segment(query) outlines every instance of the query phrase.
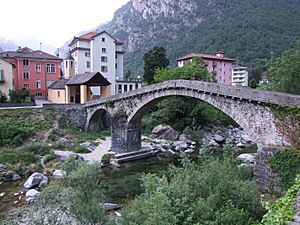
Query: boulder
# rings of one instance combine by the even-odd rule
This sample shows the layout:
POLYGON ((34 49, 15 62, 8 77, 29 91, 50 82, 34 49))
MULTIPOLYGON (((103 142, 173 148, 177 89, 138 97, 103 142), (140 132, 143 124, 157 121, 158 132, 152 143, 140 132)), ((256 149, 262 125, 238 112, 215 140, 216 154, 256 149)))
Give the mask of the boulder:
POLYGON ((177 142, 175 145, 176 145, 175 148, 176 151, 185 151, 189 146, 189 144, 188 143, 184 141, 179 141, 181 142, 177 142))
POLYGON ((184 152, 188 154, 191 154, 196 150, 192 149, 188 149, 184 151, 184 152))
POLYGON ((29 189, 39 186, 42 187, 46 186, 48 183, 48 178, 42 174, 40 173, 33 173, 27 180, 24 184, 24 188, 29 189))
POLYGON ((174 141, 178 140, 179 134, 179 132, 178 132, 170 126, 168 125, 160 125, 156 127, 152 130, 152 136, 153 136, 157 138, 169 140, 174 141))
POLYGON ((214 135, 214 139, 217 143, 221 144, 225 142, 225 138, 222 136, 218 134, 216 134, 214 135))
POLYGON ((70 146, 70 141, 68 139, 64 138, 60 138, 56 143, 58 145, 66 146, 70 146))
POLYGON ((121 208, 121 205, 112 203, 104 203, 103 206, 103 208, 107 211, 117 210, 121 208))
POLYGON ((55 153, 54 154, 56 157, 57 158, 62 161, 67 160, 68 158, 76 156, 76 154, 72 152, 67 151, 63 151, 57 150, 53 152, 55 153))
POLYGON ((4 172, 7 168, 7 166, 3 164, 0 164, 0 172, 4 172))
POLYGON ((181 134, 178 139, 180 141, 184 141, 188 143, 192 143, 191 142, 187 137, 185 134, 181 134))
POLYGON ((244 163, 254 163, 256 158, 256 156, 257 155, 248 153, 244 153, 240 155, 236 158, 239 160, 243 162, 244 163))
POLYGON ((12 178, 10 179, 13 181, 17 181, 21 179, 21 176, 17 174, 13 174, 12 178))
POLYGON ((67 172, 63 170, 56 170, 53 172, 53 176, 56 178, 62 178, 66 176, 67 174, 67 172))
POLYGON ((25 197, 26 197, 25 199, 27 203, 32 203, 40 193, 41 192, 36 191, 38 190, 32 189, 30 191, 29 189, 26 193, 25 197))
POLYGON ((211 147, 220 147, 220 146, 216 141, 211 139, 210 141, 209 139, 208 146, 211 147))
POLYGON ((244 144, 240 142, 236 144, 236 147, 243 148, 245 147, 245 144, 244 144))
POLYGON ((7 193, 4 192, 0 193, 0 197, 4 197, 6 194, 7 193))

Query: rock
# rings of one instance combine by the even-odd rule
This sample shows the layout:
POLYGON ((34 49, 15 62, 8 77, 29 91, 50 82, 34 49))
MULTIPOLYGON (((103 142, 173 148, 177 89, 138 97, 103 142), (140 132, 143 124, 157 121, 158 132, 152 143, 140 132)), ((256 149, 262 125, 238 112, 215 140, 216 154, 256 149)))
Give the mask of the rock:
POLYGON ((4 192, 0 193, 0 197, 4 197, 6 194, 7 193, 4 192))
POLYGON ((177 154, 171 149, 168 149, 168 153, 169 153, 173 156, 177 154))
POLYGON ((196 145, 197 143, 193 141, 192 140, 191 145, 196 145))
POLYGON ((116 168, 120 168, 122 166, 114 160, 111 160, 110 163, 110 165, 116 168))
POLYGON ((253 169, 254 165, 253 163, 243 163, 237 166, 240 168, 241 167, 252 167, 253 169))
POLYGON ((225 142, 225 138, 222 136, 218 134, 215 134, 214 139, 217 143, 221 144, 225 142))
POLYGON ((242 143, 240 142, 236 144, 236 147, 243 148, 246 146, 242 143))
POLYGON ((16 192, 15 194, 14 192, 14 196, 17 196, 21 193, 16 192))
POLYGON ((46 186, 48 183, 48 178, 42 174, 40 173, 33 173, 27 180, 24 184, 24 188, 29 189, 39 186, 42 187, 46 186))
POLYGON ((188 149, 184 151, 184 152, 188 154, 191 154, 196 150, 192 149, 188 149))
POLYGON ((210 141, 209 139, 208 146, 213 147, 220 147, 220 146, 216 141, 211 139, 210 141))
POLYGON ((96 146, 95 146, 89 142, 86 142, 82 143, 79 145, 89 150, 90 151, 94 151, 96 148, 96 146))
POLYGON ((64 138, 60 138, 56 143, 58 145, 66 146, 70 146, 70 141, 68 139, 64 138))
POLYGON ((293 217, 293 221, 296 222, 300 223, 300 216, 297 216, 297 215, 293 217))
POLYGON ((40 193, 41 192, 36 191, 38 190, 32 189, 27 191, 25 197, 27 198, 25 199, 27 203, 32 203, 40 193))
POLYGON ((178 139, 180 141, 184 141, 188 143, 191 143, 191 141, 187 138, 185 134, 181 134, 178 139))
POLYGON ((13 181, 17 181, 21 179, 21 176, 17 174, 13 174, 12 178, 10 179, 13 181))
POLYGON ((168 125, 160 125, 156 127, 152 130, 152 136, 156 137, 157 138, 169 140, 175 141, 178 140, 179 134, 179 132, 178 132, 170 126, 168 125))
POLYGON ((68 158, 76 156, 76 154, 72 152, 66 151, 61 151, 57 150, 53 152, 55 153, 54 154, 56 157, 57 158, 62 161, 67 160, 68 158))
POLYGON ((67 172, 63 170, 56 170, 53 172, 53 176, 56 178, 62 178, 66 176, 67 174, 67 172))
POLYGON ((117 210, 121 208, 121 205, 117 204, 109 203, 104 203, 103 206, 106 211, 108 211, 117 210))
POLYGON ((176 151, 182 151, 186 150, 189 146, 188 143, 184 141, 179 141, 181 142, 177 142, 175 148, 176 151))
POLYGON ((244 163, 254 163, 256 158, 256 155, 255 154, 245 153, 240 155, 237 157, 237 159, 242 161, 244 163))
POLYGON ((121 217, 122 217, 121 213, 119 212, 114 212, 116 216, 121 217))

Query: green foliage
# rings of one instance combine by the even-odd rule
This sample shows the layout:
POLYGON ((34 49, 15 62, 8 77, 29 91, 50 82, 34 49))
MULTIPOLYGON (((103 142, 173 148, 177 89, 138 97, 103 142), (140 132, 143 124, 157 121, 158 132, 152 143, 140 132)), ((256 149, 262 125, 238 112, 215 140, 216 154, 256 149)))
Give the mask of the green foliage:
POLYGON ((155 46, 149 51, 144 54, 144 77, 143 75, 144 82, 146 82, 148 84, 152 84, 154 81, 154 76, 156 69, 163 68, 167 67, 169 65, 169 61, 166 57, 166 52, 165 48, 159 46, 155 46))
POLYGON ((199 58, 194 58, 192 62, 188 64, 183 67, 167 68, 159 68, 155 71, 154 80, 156 82, 160 82, 168 80, 184 79, 191 80, 189 79, 196 80, 201 80, 210 81, 214 80, 212 74, 208 73, 203 61, 199 58))
POLYGON ((159 221, 159 218, 168 218, 169 220, 163 219, 165 223, 157 223, 160 224, 178 224, 182 225, 199 224, 252 224, 262 218, 263 210, 260 201, 259 194, 251 180, 247 179, 239 173, 240 168, 229 161, 209 160, 200 167, 192 163, 188 159, 183 159, 181 168, 173 166, 169 168, 169 177, 159 177, 155 175, 148 174, 143 178, 143 182, 145 193, 132 202, 128 208, 124 211, 124 218, 125 224, 129 224, 133 221, 135 222, 131 224, 151 224, 150 221, 159 221))
POLYGON ((30 95, 29 91, 25 88, 18 90, 9 90, 9 97, 11 102, 14 103, 28 102, 32 102, 34 100, 32 95, 30 95))
POLYGON ((249 86, 252 88, 257 88, 258 87, 258 83, 255 79, 251 79, 250 82, 249 86))
POLYGON ((60 129, 67 129, 69 127, 68 124, 67 118, 64 116, 60 116, 58 120, 58 125, 60 129))
POLYGON ((277 173, 280 177, 280 184, 283 189, 287 190, 293 183, 295 179, 296 175, 300 173, 300 169, 299 164, 300 166, 300 151, 287 149, 284 151, 282 151, 275 153, 274 157, 273 157, 269 160, 269 164, 272 170, 277 173))
POLYGON ((36 132, 47 129, 52 127, 52 117, 48 111, 38 110, 1 110, 0 115, 1 118, 0 123, 0 146, 18 146, 22 144, 24 140, 31 136, 36 132))
POLYGON ((86 148, 82 146, 78 145, 75 145, 70 148, 67 149, 69 150, 76 153, 90 153, 90 151, 86 148))
POLYGON ((272 202, 268 202, 268 201, 264 203, 264 207, 266 208, 267 212, 264 216, 261 223, 263 225, 275 224, 280 225, 285 225, 287 221, 292 220, 293 217, 295 213, 294 210, 293 204, 294 204, 297 193, 300 189, 300 175, 297 175, 294 184, 290 187, 285 195, 279 199, 274 203, 272 202))
POLYGON ((5 103, 7 99, 7 98, 4 93, 3 94, 0 90, 0 103, 5 103))
POLYGON ((267 73, 270 84, 271 91, 272 90, 297 94, 300 94, 300 84, 299 80, 300 80, 300 48, 296 49, 292 49, 284 52, 278 58, 274 58, 269 62, 267 73))

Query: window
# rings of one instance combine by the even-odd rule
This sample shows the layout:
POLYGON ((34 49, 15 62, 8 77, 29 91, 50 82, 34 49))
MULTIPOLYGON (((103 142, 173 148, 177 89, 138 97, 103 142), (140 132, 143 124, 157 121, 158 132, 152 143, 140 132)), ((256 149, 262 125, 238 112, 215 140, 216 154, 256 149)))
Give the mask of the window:
POLYGON ((24 59, 23 62, 23 66, 29 66, 29 60, 28 59, 24 59))
POLYGON ((89 68, 90 68, 90 61, 87 61, 86 63, 86 67, 89 68))
POLYGON ((101 62, 107 62, 107 57, 105 56, 101 56, 101 62))
POLYGON ((90 57, 90 52, 85 52, 85 56, 88 57, 90 57))
POLYGON ((115 58, 117 59, 118 58, 116 53, 115 58))
POLYGON ((106 48, 102 48, 102 53, 106 53, 106 48))
POLYGON ((41 71, 41 64, 40 63, 36 63, 36 67, 35 68, 37 73, 40 73, 41 71))
POLYGON ((23 78, 24 80, 28 80, 29 78, 29 72, 27 71, 23 71, 23 78))
POLYGON ((55 73, 55 65, 53 64, 47 64, 46 69, 47 73, 55 73))
POLYGON ((133 85, 129 85, 129 89, 130 91, 133 90, 133 85))
POLYGON ((57 91, 57 97, 60 97, 60 91, 57 91))
POLYGON ((107 66, 101 66, 101 72, 107 72, 108 71, 107 66))
POLYGON ((73 61, 71 61, 71 66, 69 67, 73 68, 73 61))
POLYGON ((117 63, 115 63, 115 67, 117 70, 117 63))
POLYGON ((118 86, 118 92, 121 93, 122 91, 122 85, 120 83, 118 86))
POLYGON ((28 84, 23 84, 23 88, 28 89, 30 88, 30 85, 28 84))
POLYGON ((105 38, 102 38, 102 42, 105 42, 105 38))
POLYGON ((124 87, 124 92, 127 92, 128 91, 127 84, 125 84, 124 87))
POLYGON ((67 69, 68 67, 68 61, 66 61, 65 66, 67 69))
POLYGON ((41 82, 42 81, 38 80, 36 82, 36 87, 37 89, 41 89, 41 82))
POLYGON ((41 94, 43 93, 38 92, 34 95, 38 97, 44 96, 41 94))

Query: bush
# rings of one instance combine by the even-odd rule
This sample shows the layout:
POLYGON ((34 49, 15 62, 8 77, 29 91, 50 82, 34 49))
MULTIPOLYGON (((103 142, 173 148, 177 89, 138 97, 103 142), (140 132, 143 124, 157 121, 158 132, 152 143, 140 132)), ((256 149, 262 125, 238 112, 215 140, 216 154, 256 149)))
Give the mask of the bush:
POLYGON ((88 149, 84 147, 79 145, 76 145, 71 148, 69 150, 74 152, 77 153, 91 153, 88 149))
POLYGON ((11 102, 14 103, 28 102, 32 102, 33 100, 32 95, 30 95, 29 91, 27 89, 23 88, 24 89, 16 90, 9 90, 9 97, 11 102))
POLYGON ((8 98, 4 95, 6 94, 3 94, 0 90, 0 103, 5 103, 7 99, 8 98))

